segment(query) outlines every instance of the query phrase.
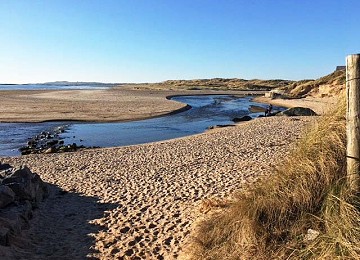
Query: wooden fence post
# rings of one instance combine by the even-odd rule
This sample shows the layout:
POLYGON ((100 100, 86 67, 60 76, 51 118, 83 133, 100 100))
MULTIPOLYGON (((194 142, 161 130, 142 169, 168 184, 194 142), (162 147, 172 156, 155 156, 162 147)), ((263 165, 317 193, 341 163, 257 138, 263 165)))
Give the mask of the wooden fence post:
POLYGON ((347 103, 346 125, 347 133, 347 180, 349 185, 351 189, 358 192, 360 187, 359 183, 360 175, 359 168, 360 148, 360 54, 356 54, 347 56, 346 61, 346 81, 347 103))

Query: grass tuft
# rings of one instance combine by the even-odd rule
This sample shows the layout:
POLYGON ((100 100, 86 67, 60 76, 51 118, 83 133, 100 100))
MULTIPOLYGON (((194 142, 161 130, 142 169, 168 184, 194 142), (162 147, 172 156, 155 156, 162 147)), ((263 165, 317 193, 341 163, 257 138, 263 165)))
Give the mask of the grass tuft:
POLYGON ((346 142, 345 101, 343 100, 337 109, 322 117, 315 127, 304 136, 282 166, 277 169, 271 176, 262 182, 258 182, 253 188, 236 196, 236 200, 226 207, 214 212, 204 219, 198 222, 183 255, 184 259, 360 259, 360 226, 359 197, 351 192, 346 183, 346 142), (311 239, 308 233, 313 230, 317 235, 311 239))

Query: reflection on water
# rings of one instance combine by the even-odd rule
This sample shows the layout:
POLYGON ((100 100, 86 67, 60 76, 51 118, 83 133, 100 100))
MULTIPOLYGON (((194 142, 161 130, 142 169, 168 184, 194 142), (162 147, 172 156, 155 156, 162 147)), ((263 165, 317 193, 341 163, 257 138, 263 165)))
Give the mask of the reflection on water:
MULTIPOLYGON (((257 105, 265 108, 267 105, 256 103, 251 101, 251 97, 237 97, 225 95, 205 95, 201 96, 186 96, 174 97, 173 100, 188 104, 193 108, 177 114, 132 122, 114 123, 71 123, 67 131, 61 135, 65 142, 70 144, 75 143, 79 145, 92 146, 109 147, 138 144, 170 139, 204 132, 209 126, 221 124, 231 124, 233 118, 247 115, 256 116, 260 113, 250 113, 249 109, 250 105, 257 105)), ((19 155, 17 149, 25 144, 28 137, 31 137, 47 129, 66 124, 65 122, 54 122, 52 123, 26 124, 0 124, 0 155, 7 156, 19 155)), ((275 110, 280 108, 273 107, 275 110)))

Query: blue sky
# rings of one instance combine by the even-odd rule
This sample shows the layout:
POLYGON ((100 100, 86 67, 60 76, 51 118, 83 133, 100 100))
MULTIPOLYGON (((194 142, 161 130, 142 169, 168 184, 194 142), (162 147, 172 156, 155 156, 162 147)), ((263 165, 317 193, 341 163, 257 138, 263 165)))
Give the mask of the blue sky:
POLYGON ((360 1, 356 0, 169 0, 45 0, 0 0, 0 83, 29 83, 66 80, 72 81, 123 82, 157 82, 169 79, 225 78, 294 79, 317 78, 332 72, 337 65, 344 65, 346 54, 359 53, 360 41, 360 14, 360 1))

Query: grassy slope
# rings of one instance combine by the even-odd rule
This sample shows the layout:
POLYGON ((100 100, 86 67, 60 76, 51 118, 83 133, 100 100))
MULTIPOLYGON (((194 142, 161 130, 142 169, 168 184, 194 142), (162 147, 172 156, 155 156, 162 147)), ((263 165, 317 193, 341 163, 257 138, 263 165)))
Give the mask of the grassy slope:
POLYGON ((345 181, 345 106, 344 101, 336 111, 329 116, 324 116, 316 127, 305 136, 291 155, 282 166, 275 171, 271 178, 259 183, 249 191, 239 194, 236 201, 231 204, 224 210, 213 214, 198 223, 193 233, 189 244, 185 251, 184 258, 193 259, 360 259, 360 216, 358 198, 349 190, 345 181), (306 235, 309 229, 317 230, 321 234, 313 240, 307 242, 306 235))
POLYGON ((170 80, 158 83, 141 84, 137 86, 142 88, 157 89, 167 89, 190 90, 252 90, 269 90, 280 87, 284 87, 294 82, 293 81, 285 80, 261 80, 253 79, 255 80, 233 79, 229 79, 216 78, 212 79, 185 80, 170 80))
POLYGON ((345 71, 338 71, 314 81, 300 81, 283 88, 290 95, 299 97, 308 95, 321 96, 337 95, 342 97, 342 101, 337 108, 328 115, 322 117, 316 127, 306 134, 298 144, 297 147, 280 168, 275 169, 271 178, 257 184, 249 190, 238 195, 236 201, 230 204, 224 209, 208 215, 196 225, 188 245, 184 251, 183 258, 188 259, 360 259, 360 217, 358 196, 349 190, 346 181, 346 166, 345 103, 343 95, 345 86, 345 71), (320 234, 313 240, 307 240, 308 229, 316 230, 320 234))
POLYGON ((336 71, 326 76, 320 78, 316 80, 305 80, 294 82, 286 86, 279 88, 289 95, 293 97, 302 97, 307 95, 320 97, 329 96, 339 95, 345 88, 345 71, 344 70, 340 71, 336 71))
POLYGON ((304 95, 323 96, 330 96, 339 94, 344 89, 345 73, 344 71, 337 71, 326 76, 316 80, 303 80, 299 81, 281 80, 263 80, 255 79, 251 80, 239 79, 226 79, 220 78, 188 80, 170 80, 159 83, 134 84, 137 88, 156 89, 163 89, 170 90, 168 89, 185 90, 265 90, 280 89, 290 96, 295 97, 303 97, 304 95))

